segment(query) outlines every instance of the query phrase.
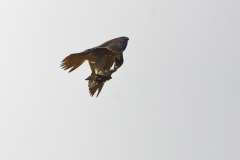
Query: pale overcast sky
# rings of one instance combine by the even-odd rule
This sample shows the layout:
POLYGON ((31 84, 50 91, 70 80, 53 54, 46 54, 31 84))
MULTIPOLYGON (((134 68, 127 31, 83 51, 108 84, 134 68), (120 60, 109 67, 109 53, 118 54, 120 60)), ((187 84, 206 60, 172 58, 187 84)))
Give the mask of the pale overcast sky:
POLYGON ((214 160, 240 160, 240 30, 240 1, 234 0, 203 0, 199 1, 185 0, 72 0, 66 1, 56 0, 0 0, 0 76, 0 160, 7 160, 214 160), (101 44, 106 41, 121 36, 128 36, 129 40, 128 46, 124 53, 124 65, 113 75, 113 79, 106 83, 99 97, 91 97, 88 92, 86 77, 91 74, 87 62, 70 74, 60 68, 60 61, 71 53, 76 53, 101 44))

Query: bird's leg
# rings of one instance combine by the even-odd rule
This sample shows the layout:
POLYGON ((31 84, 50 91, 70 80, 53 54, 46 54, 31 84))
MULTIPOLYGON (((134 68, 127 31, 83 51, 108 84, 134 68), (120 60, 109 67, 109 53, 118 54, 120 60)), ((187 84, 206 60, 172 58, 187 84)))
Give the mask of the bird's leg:
POLYGON ((118 68, 115 64, 114 68, 109 71, 110 73, 111 74, 117 71, 118 68))
POLYGON ((110 74, 109 70, 103 70, 104 75, 111 76, 111 72, 110 74))
POLYGON ((111 77, 111 75, 115 72, 116 72, 119 67, 115 65, 113 69, 107 70, 95 70, 95 72, 97 75, 108 76, 106 77, 111 77))
POLYGON ((111 76, 111 72, 108 70, 102 70, 96 73, 99 75, 101 75, 110 77, 111 76))
POLYGON ((118 66, 114 66, 114 69, 106 70, 99 71, 101 72, 99 73, 105 76, 109 76, 109 78, 112 74, 112 73, 116 72, 118 68, 116 67, 118 66))

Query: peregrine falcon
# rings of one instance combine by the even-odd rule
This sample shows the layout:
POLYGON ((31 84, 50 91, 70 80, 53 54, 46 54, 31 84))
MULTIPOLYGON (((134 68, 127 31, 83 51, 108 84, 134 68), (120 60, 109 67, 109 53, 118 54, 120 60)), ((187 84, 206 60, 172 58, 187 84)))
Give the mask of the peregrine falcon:
POLYGON ((77 68, 87 60, 88 60, 89 65, 91 70, 91 75, 87 78, 84 80, 88 80, 88 84, 89 90, 90 95, 93 96, 98 89, 98 93, 97 96, 99 95, 105 82, 111 79, 112 77, 111 78, 112 73, 116 72, 118 68, 120 68, 123 63, 123 51, 126 49, 129 38, 127 37, 120 37, 108 41, 98 46, 84 51, 79 53, 71 54, 64 59, 63 60, 61 64, 61 67, 65 70, 70 68, 69 72, 71 72, 77 68), (114 63, 114 66, 112 70, 111 67, 113 66, 114 63))

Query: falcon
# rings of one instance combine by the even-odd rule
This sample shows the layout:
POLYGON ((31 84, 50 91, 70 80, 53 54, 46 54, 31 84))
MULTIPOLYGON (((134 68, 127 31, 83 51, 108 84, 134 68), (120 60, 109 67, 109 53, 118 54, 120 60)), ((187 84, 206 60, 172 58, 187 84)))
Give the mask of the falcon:
POLYGON ((123 62, 123 51, 126 49, 129 38, 127 37, 120 37, 108 41, 96 47, 83 51, 83 52, 71 54, 62 60, 61 67, 65 70, 70 69, 69 72, 70 73, 81 65, 87 60, 89 64, 91 71, 91 75, 87 78, 84 80, 88 80, 88 86, 90 95, 92 96, 94 95, 96 91, 98 91, 97 96, 99 95, 104 85, 104 83, 112 78, 111 75, 115 72, 122 66, 123 62), (114 66, 112 70, 112 68, 113 64, 114 66))

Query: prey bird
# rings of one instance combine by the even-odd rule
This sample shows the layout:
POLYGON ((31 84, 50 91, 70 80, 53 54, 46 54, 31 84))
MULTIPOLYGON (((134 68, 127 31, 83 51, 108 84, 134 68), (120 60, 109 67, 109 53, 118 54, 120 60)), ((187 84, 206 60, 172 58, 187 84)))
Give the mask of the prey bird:
POLYGON ((83 52, 71 54, 64 59, 62 60, 61 67, 65 70, 70 68, 69 72, 71 72, 77 68, 87 60, 88 60, 89 65, 91 70, 91 75, 85 80, 88 80, 88 84, 89 90, 90 95, 93 96, 98 89, 98 93, 97 96, 99 95, 103 87, 104 83, 112 78, 111 75, 115 72, 122 66, 123 62, 123 51, 126 49, 129 38, 125 37, 120 37, 108 41, 96 47, 83 51, 83 52), (111 69, 113 65, 114 63, 114 65, 113 69, 111 69))

